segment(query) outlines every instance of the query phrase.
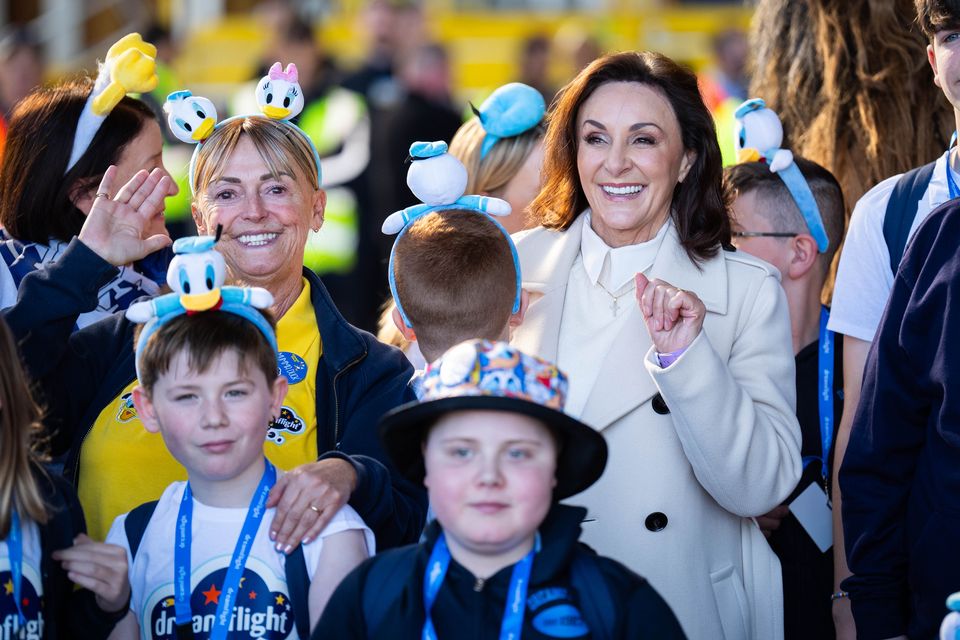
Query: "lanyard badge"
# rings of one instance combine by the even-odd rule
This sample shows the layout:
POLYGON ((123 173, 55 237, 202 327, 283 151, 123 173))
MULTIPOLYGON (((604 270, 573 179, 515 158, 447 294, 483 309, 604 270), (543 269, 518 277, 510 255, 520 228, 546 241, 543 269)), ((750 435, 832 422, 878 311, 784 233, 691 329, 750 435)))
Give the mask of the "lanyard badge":
MULTIPOLYGON (((250 504, 227 570, 210 635, 210 640, 223 640, 227 637, 242 574, 260 524, 266 511, 266 504, 269 493, 276 480, 276 468, 266 459, 266 468, 250 504)), ((191 548, 193 500, 189 481, 185 488, 178 514, 175 533, 174 566, 174 603, 178 637, 192 637, 193 618, 190 604, 191 592, 191 548)))

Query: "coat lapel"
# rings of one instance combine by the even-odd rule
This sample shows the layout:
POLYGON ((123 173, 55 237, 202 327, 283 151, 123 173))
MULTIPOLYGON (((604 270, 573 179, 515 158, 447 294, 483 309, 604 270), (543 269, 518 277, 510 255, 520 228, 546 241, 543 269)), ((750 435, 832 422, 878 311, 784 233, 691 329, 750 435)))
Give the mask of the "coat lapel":
POLYGON ((644 359, 651 345, 650 338, 638 307, 634 306, 631 310, 624 326, 616 338, 607 354, 596 354, 604 359, 602 366, 586 402, 581 418, 586 423, 599 430, 603 430, 634 409, 649 400, 658 390, 644 366, 644 359))
MULTIPOLYGON (((599 430, 603 430, 647 401, 659 391, 645 368, 644 361, 652 343, 638 306, 635 302, 630 315, 607 355, 602 353, 603 364, 585 405, 582 417, 583 421, 599 430)), ((703 300, 708 312, 725 313, 727 296, 725 263, 723 259, 711 259, 701 265, 702 271, 690 261, 679 241, 675 227, 671 225, 650 271, 651 279, 658 278, 680 288, 694 292, 703 300)))
MULTIPOLYGON (((519 234, 515 237, 520 254, 524 288, 530 293, 531 301, 522 326, 513 339, 513 345, 556 363, 560 330, 569 273, 580 250, 582 227, 586 217, 581 213, 566 232, 550 232, 540 229, 519 234)), ((603 364, 581 415, 584 422, 599 430, 603 430, 650 399, 658 390, 644 366, 644 359, 652 344, 639 308, 635 305, 608 353, 595 356, 603 358, 603 364)), ((651 268, 651 278, 659 278, 673 285, 696 293, 704 302, 708 313, 725 314, 727 303, 727 285, 725 261, 721 258, 710 259, 697 266, 689 259, 679 241, 675 227, 671 225, 651 268)))
POLYGON ((555 232, 538 229, 531 233, 516 235, 523 277, 523 287, 530 295, 530 303, 521 328, 511 342, 525 352, 535 354, 554 363, 557 361, 560 325, 562 317, 569 273, 579 252, 584 216, 580 215, 565 232, 555 232))

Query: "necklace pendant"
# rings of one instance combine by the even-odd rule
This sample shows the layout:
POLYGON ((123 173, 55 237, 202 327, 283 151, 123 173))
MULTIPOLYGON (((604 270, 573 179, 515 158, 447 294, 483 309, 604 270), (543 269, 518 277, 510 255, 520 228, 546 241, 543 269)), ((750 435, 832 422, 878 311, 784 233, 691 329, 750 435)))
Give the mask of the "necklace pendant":
POLYGON ((616 316, 618 312, 619 306, 618 299, 615 298, 612 302, 611 305, 611 309, 613 313, 614 316, 616 316))

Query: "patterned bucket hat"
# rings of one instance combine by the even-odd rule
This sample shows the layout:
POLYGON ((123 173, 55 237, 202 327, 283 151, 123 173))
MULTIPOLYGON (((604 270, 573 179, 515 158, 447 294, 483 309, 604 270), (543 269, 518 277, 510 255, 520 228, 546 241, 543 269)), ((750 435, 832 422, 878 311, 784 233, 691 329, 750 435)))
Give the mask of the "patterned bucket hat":
MULTIPOLYGON (((556 477, 555 498, 559 500, 577 494, 592 485, 602 474, 607 460, 607 448, 604 438, 598 432, 563 412, 568 385, 566 376, 552 363, 524 353, 504 342, 473 340, 456 345, 428 367, 423 378, 423 395, 421 401, 404 405, 386 414, 381 422, 380 434, 386 450, 402 473, 415 482, 422 482, 425 472, 422 456, 422 444, 429 427, 443 414, 460 410, 484 410, 520 413, 539 420, 554 433, 559 444, 556 477)), ((490 422, 491 428, 496 428, 496 420, 490 422)))

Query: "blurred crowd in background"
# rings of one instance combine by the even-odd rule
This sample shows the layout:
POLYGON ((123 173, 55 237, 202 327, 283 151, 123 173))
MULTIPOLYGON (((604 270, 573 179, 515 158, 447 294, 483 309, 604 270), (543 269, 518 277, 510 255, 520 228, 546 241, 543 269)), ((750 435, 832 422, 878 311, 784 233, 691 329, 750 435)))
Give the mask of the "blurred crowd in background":
MULTIPOLYGON (((737 2, 670 3, 662 7, 646 1, 627 8, 623 2, 553 2, 546 0, 442 3, 419 0, 367 0, 331 5, 309 1, 213 2, 90 3, 49 0, 6 7, 0 55, 0 140, 13 105, 35 87, 78 74, 94 74, 97 54, 119 34, 136 30, 157 47, 159 87, 144 99, 159 111, 168 93, 181 89, 212 98, 223 115, 255 112, 251 88, 274 61, 297 64, 306 107, 297 120, 319 147, 328 199, 324 228, 308 242, 306 262, 324 281, 346 318, 363 329, 374 330, 380 306, 387 297, 386 263, 392 239, 379 232, 385 216, 416 201, 405 185, 407 148, 416 140, 449 140, 471 112, 496 86, 516 80, 539 89, 549 105, 557 90, 600 53, 621 49, 654 48, 697 70, 707 104, 715 114, 726 161, 733 162, 733 110, 747 95, 748 26, 752 9, 737 2)), ((179 196, 167 200, 166 219, 173 238, 194 234, 186 177, 191 148, 171 138, 165 142, 164 163, 180 184, 179 196)))

